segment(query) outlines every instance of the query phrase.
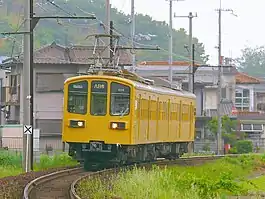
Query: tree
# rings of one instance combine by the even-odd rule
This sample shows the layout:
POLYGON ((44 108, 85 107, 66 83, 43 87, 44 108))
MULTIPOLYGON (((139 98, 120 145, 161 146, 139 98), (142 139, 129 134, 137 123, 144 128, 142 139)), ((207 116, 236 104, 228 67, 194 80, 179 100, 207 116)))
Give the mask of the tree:
MULTIPOLYGON (((238 121, 236 120, 232 120, 227 116, 226 115, 222 117, 222 137, 224 140, 225 144, 228 144, 235 145, 237 139, 240 139, 244 137, 244 134, 240 134, 239 136, 235 130, 237 129, 238 121)), ((218 129, 218 121, 216 116, 215 118, 211 118, 213 119, 209 121, 206 128, 215 136, 217 135, 218 129)))
MULTIPOLYGON (((89 12, 95 14, 98 20, 40 20, 34 31, 35 48, 52 43, 54 41, 63 45, 75 44, 86 45, 91 44, 91 40, 85 38, 89 35, 105 30, 100 26, 99 21, 105 22, 105 0, 57 0, 54 2, 64 10, 63 11, 48 3, 44 0, 35 0, 37 5, 34 9, 36 16, 57 16, 55 15, 65 16, 70 15, 65 12, 76 14, 78 16, 87 16, 89 12)), ((168 25, 166 22, 153 20, 150 16, 141 14, 136 14, 136 36, 143 35, 145 36, 136 41, 150 47, 150 45, 157 45, 162 48, 168 50, 168 25)), ((20 0, 13 1, 11 0, 5 0, 0 8, 0 14, 2 21, 0 25, 2 32, 9 31, 18 24, 17 19, 15 16, 23 14, 23 8, 21 13, 20 11, 21 5, 20 0)), ((111 14, 111 18, 114 22, 115 34, 119 33, 123 35, 120 40, 120 45, 130 45, 130 16, 123 13, 112 7, 111 14)), ((184 47, 184 44, 188 44, 188 37, 187 32, 183 29, 173 31, 173 45, 174 59, 179 61, 188 60, 188 53, 184 47)), ((168 60, 168 53, 164 49, 159 51, 137 51, 137 61, 168 60)), ((195 60, 199 63, 206 63, 208 60, 208 55, 205 54, 204 45, 196 38, 192 38, 196 47, 196 53, 195 60)), ((5 40, 0 49, 1 55, 9 55, 13 45, 12 41, 5 40)), ((22 43, 22 36, 17 36, 16 46, 22 43)), ((21 53, 21 48, 13 48, 16 53, 21 53)), ((141 47, 145 46, 135 45, 141 47)))
POLYGON ((246 48, 242 50, 242 54, 240 58, 237 59, 237 63, 239 64, 238 69, 241 71, 253 76, 260 77, 265 77, 265 46, 260 46, 254 48, 246 47, 246 48))

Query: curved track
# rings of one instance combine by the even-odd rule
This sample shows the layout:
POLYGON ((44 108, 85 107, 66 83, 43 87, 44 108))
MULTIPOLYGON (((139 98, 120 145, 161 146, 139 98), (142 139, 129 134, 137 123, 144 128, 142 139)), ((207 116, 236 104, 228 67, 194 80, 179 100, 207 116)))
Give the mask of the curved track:
POLYGON ((69 194, 71 183, 76 179, 86 174, 88 174, 88 172, 84 172, 83 168, 76 168, 72 169, 69 169, 56 172, 46 175, 40 177, 35 179, 28 184, 27 185, 24 190, 23 197, 23 199, 65 199, 70 198, 70 194, 69 194))
MULTIPOLYGON (((128 167, 115 168, 94 172, 85 172, 82 168, 78 168, 70 169, 59 171, 46 175, 37 178, 32 181, 25 187, 23 195, 23 199, 68 199, 66 198, 73 199, 81 199, 76 192, 76 186, 78 186, 79 182, 85 179, 90 178, 92 179, 98 176, 104 176, 114 174, 124 168, 129 169, 134 166, 126 166, 128 167)), ((218 159, 225 156, 196 156, 198 157, 181 158, 173 161, 165 160, 160 160, 153 162, 149 163, 145 163, 137 165, 137 167, 141 167, 150 168, 154 165, 161 167, 179 165, 195 165, 202 164, 206 162, 218 159)))

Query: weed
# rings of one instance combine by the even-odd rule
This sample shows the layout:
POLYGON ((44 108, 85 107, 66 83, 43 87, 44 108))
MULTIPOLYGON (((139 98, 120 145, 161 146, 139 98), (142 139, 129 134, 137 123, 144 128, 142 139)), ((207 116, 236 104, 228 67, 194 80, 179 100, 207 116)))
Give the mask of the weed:
POLYGON ((112 197, 133 199, 136 198, 151 198, 158 199, 162 198, 166 199, 185 198, 199 199, 226 198, 227 195, 247 195, 250 188, 241 183, 241 181, 247 182, 244 178, 258 166, 264 165, 264 156, 252 155, 244 155, 237 158, 228 157, 200 166, 183 167, 179 166, 161 169, 155 166, 150 170, 134 168, 134 169, 122 172, 114 176, 110 176, 108 180, 103 180, 99 178, 92 180, 83 180, 78 187, 77 192, 83 198, 97 198, 112 197))

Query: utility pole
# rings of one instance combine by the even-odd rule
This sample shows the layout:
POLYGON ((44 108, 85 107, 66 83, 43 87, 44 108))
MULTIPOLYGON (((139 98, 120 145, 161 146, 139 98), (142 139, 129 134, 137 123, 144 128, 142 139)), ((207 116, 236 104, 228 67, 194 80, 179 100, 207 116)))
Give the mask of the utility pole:
POLYGON ((110 63, 112 63, 114 55, 113 39, 113 32, 114 26, 113 28, 114 24, 113 26, 113 21, 110 21, 110 63))
POLYGON ((133 0, 131 0, 131 44, 133 49, 132 58, 132 66, 133 72, 135 72, 136 64, 136 55, 134 50, 135 44, 134 46, 135 31, 135 27, 136 29, 135 24, 135 1, 133 0))
POLYGON ((173 71, 172 67, 173 63, 173 34, 172 19, 173 15, 172 17, 172 7, 173 1, 185 1, 183 0, 166 0, 169 1, 169 62, 168 60, 169 66, 169 70, 168 79, 170 82, 171 87, 174 85, 172 85, 173 83, 173 71))
MULTIPOLYGON (((106 28, 106 34, 110 34, 110 17, 111 19, 110 15, 111 9, 110 0, 106 0, 106 6, 105 4, 106 8, 106 21, 105 23, 107 27, 106 28)), ((110 36, 108 40, 107 38, 106 46, 109 46, 111 41, 111 37, 110 36)), ((111 56, 111 55, 110 51, 107 51, 107 57, 110 58, 111 56)))
POLYGON ((172 61, 173 57, 173 36, 172 19, 172 0, 169 0, 169 78, 168 78, 170 82, 170 86, 172 87, 173 81, 173 72, 172 68, 173 60, 172 61))
POLYGON ((195 65, 195 44, 192 44, 192 93, 196 94, 195 93, 195 73, 197 69, 197 67, 195 65))
POLYGON ((193 58, 193 42, 192 38, 193 38, 192 34, 193 30, 192 31, 193 27, 192 21, 194 17, 197 17, 197 12, 194 16, 192 12, 190 12, 188 16, 176 16, 174 13, 174 17, 177 18, 189 18, 189 52, 188 50, 190 59, 189 74, 190 74, 189 76, 189 91, 192 92, 194 91, 193 86, 194 86, 192 78, 193 78, 193 75, 190 75, 193 74, 194 61, 193 58))
POLYGON ((34 46, 33 42, 34 40, 33 21, 34 14, 33 11, 34 7, 33 0, 30 0, 30 65, 29 63, 30 71, 30 75, 29 79, 30 85, 30 99, 29 97, 30 105, 30 125, 32 128, 32 132, 30 142, 30 170, 33 170, 34 158, 33 159, 34 155, 34 65, 34 57, 33 59, 34 46))
MULTIPOLYGON (((24 45, 23 54, 24 58, 23 67, 23 75, 22 79, 23 85, 23 128, 25 125, 29 126, 30 124, 30 56, 31 58, 30 51, 30 9, 30 2, 27 0, 25 0, 24 13, 24 18, 25 22, 24 25, 24 29, 28 33, 24 34, 24 45)), ((23 137, 23 164, 25 172, 29 171, 31 167, 30 162, 31 164, 30 157, 30 134, 25 134, 24 132, 23 137)))
POLYGON ((221 112, 222 90, 222 69, 223 65, 222 60, 222 47, 221 49, 222 40, 221 36, 222 30, 221 22, 222 12, 224 11, 228 12, 227 11, 231 12, 232 15, 236 16, 238 16, 234 14, 232 9, 222 9, 222 7, 221 0, 220 1, 220 7, 221 8, 217 9, 218 13, 219 34, 218 43, 218 81, 217 101, 217 116, 218 122, 217 141, 217 154, 219 155, 223 154, 223 148, 224 148, 222 144, 222 116, 221 112))

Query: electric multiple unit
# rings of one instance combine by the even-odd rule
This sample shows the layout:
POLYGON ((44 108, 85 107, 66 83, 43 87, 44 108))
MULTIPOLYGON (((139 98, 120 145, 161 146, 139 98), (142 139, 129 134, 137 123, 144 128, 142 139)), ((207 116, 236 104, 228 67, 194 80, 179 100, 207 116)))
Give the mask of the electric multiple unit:
POLYGON ((64 90, 63 129, 62 135, 63 141, 69 144, 69 154, 81 161, 84 160, 87 169, 94 165, 111 163, 120 164, 147 161, 153 160, 159 157, 170 158, 177 158, 187 151, 188 145, 194 141, 196 96, 194 94, 184 91, 150 85, 119 77, 102 75, 86 75, 69 78, 65 81, 64 90))

